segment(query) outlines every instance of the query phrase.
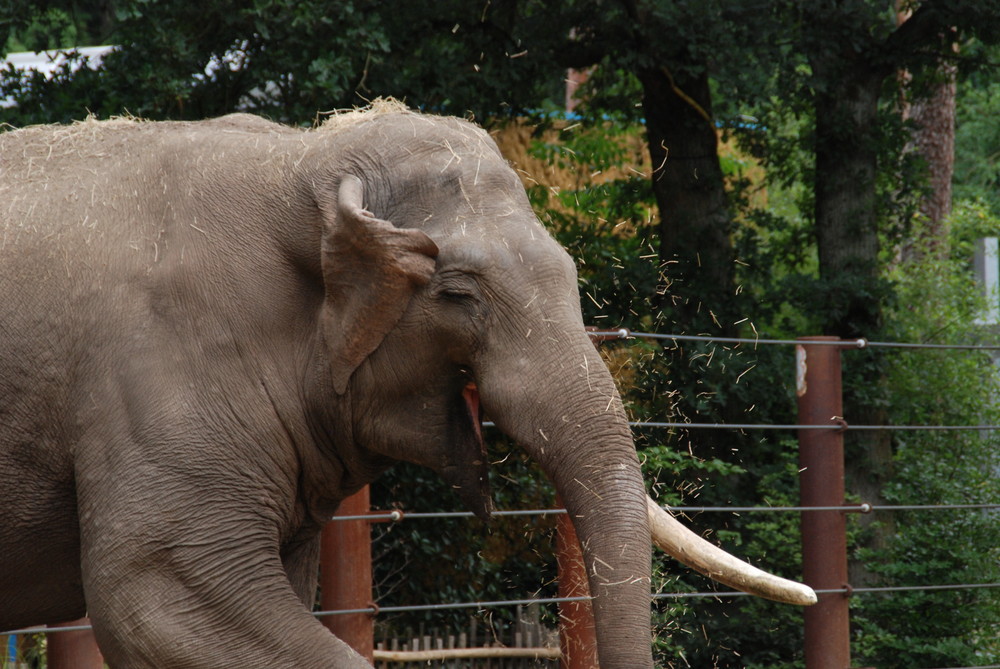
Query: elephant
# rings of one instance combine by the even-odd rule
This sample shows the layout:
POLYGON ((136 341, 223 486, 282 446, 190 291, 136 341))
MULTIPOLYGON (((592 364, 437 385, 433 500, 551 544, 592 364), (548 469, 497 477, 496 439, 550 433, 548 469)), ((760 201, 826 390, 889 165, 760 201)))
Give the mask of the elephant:
MULTIPOLYGON (((361 667, 369 664, 309 615, 316 588, 320 530, 342 501, 399 460, 435 470, 476 514, 487 519, 492 508, 480 421, 486 415, 541 465, 562 497, 581 540, 592 594, 601 667, 607 669, 652 667, 650 620, 651 517, 676 529, 678 521, 648 500, 626 416, 612 378, 584 330, 574 262, 533 215, 522 185, 485 130, 463 120, 419 113, 383 100, 369 108, 337 114, 315 129, 292 128, 243 113, 195 122, 151 122, 127 118, 11 130, 0 134, 0 557, 0 630, 90 616, 101 650, 112 667, 361 667)), ((720 579, 774 597, 808 598, 802 587, 744 569, 728 554, 703 556, 704 541, 683 528, 684 539, 665 540, 679 558, 720 579)))

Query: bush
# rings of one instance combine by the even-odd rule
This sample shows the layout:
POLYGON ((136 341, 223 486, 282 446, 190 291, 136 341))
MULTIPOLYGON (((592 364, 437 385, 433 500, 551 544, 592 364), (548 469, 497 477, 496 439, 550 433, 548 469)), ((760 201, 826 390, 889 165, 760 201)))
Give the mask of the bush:
MULTIPOLYGON (((913 591, 857 597, 854 617, 857 661, 881 667, 974 666, 1000 662, 1000 593, 995 589, 913 591)), ((1000 223, 980 204, 964 203, 957 206, 951 220, 951 254, 943 258, 926 250, 913 260, 895 268, 898 308, 891 314, 889 335, 898 341, 936 343, 995 342, 995 329, 976 324, 984 302, 978 298, 970 267, 972 238, 984 230, 1000 230, 1000 223)), ((996 511, 958 509, 898 512, 891 518, 896 528, 885 548, 868 550, 859 555, 884 586, 909 586, 1000 583, 1000 528, 996 511)), ((1000 389, 1000 372, 991 354, 983 350, 908 349, 893 351, 887 365, 890 414, 894 425, 1000 425, 1000 408, 995 399, 1000 389)), ((918 431, 895 433, 894 477, 882 493, 889 503, 901 505, 994 504, 1000 497, 1000 434, 993 431, 918 431)))

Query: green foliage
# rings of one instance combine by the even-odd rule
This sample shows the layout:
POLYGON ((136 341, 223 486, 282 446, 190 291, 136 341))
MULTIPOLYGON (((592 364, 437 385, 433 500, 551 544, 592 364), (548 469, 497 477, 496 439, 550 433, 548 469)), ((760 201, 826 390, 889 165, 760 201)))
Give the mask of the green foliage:
MULTIPOLYGON (((856 656, 879 667, 972 666, 1000 661, 997 632, 1000 628, 1000 592, 985 590, 918 591, 861 597, 856 608, 856 656)), ((895 515, 891 540, 885 548, 864 550, 860 556, 885 586, 910 586, 1000 582, 1000 531, 995 512, 962 509, 949 511, 907 511, 895 515)), ((985 227, 997 230, 1000 220, 988 218, 982 206, 965 204, 958 206, 952 218, 953 255, 942 259, 929 252, 896 268, 899 306, 891 315, 892 336, 900 340, 932 343, 992 341, 991 333, 975 323, 983 305, 976 292, 968 265, 969 237, 985 227)), ((895 424, 954 425, 1000 425, 1000 409, 994 400, 1000 390, 1000 371, 987 352, 959 350, 905 350, 892 353, 887 365, 890 415, 895 424)), ((882 493, 889 503, 903 505, 996 503, 1000 496, 1000 436, 994 432, 906 432, 896 436, 895 476, 882 493)))
MULTIPOLYGON (((104 59, 99 77, 82 68, 76 76, 66 72, 51 82, 39 77, 19 77, 8 71, 1 90, 20 102, 17 108, 6 111, 7 120, 16 125, 38 121, 37 108, 45 109, 50 121, 80 118, 90 113, 105 117, 126 112, 148 118, 204 118, 243 108, 290 122, 311 122, 318 111, 337 101, 359 101, 352 96, 363 76, 366 62, 387 51, 388 45, 380 17, 364 5, 352 2, 282 2, 263 0, 233 8, 230 3, 145 2, 132 0, 115 4, 113 37, 119 48, 104 59), (279 44, 297 45, 293 48, 275 48, 279 44)), ((25 34, 43 27, 37 21, 24 28, 25 34)))
POLYGON ((45 9, 35 9, 31 23, 17 36, 8 38, 6 51, 39 51, 64 48, 70 45, 76 45, 85 40, 78 25, 73 18, 65 9, 53 7, 45 9))
POLYGON ((293 124, 312 124, 318 111, 356 106, 378 96, 394 96, 422 109, 488 118, 504 108, 512 114, 552 97, 561 99, 562 74, 551 66, 551 42, 570 31, 569 17, 542 3, 528 3, 522 10, 489 3, 482 6, 451 0, 429 4, 394 2, 376 4, 350 0, 257 0, 236 5, 218 0, 193 4, 179 0, 119 0, 98 5, 111 10, 106 18, 96 9, 77 13, 64 10, 41 11, 25 0, 10 0, 9 18, 0 18, 0 40, 8 49, 83 46, 107 39, 120 48, 104 60, 99 78, 80 71, 49 81, 7 71, 0 82, 0 93, 19 101, 18 107, 4 110, 4 120, 18 126, 43 120, 51 122, 84 118, 89 112, 102 117, 127 113, 152 119, 189 119, 220 115, 237 110, 253 112, 293 124), (104 23, 107 35, 96 33, 104 23), (528 41, 539 48, 526 49, 528 41))
POLYGON ((614 168, 628 163, 637 130, 633 127, 621 128, 601 123, 594 125, 575 124, 560 132, 558 142, 534 142, 528 153, 565 170, 571 170, 579 175, 577 188, 557 191, 544 186, 529 187, 529 198, 541 219, 578 262, 585 322, 602 327, 617 327, 626 323, 652 325, 649 316, 660 279, 658 254, 651 244, 655 206, 648 178, 640 173, 614 168), (595 175, 609 172, 617 175, 602 181, 593 181, 595 175))
POLYGON ((48 635, 41 633, 25 634, 14 637, 3 637, 4 642, 0 649, 0 669, 21 669, 28 667, 44 669, 47 665, 47 647, 48 635), (8 663, 8 645, 11 639, 17 639, 13 660, 8 663))
POLYGON ((955 162, 954 193, 956 198, 969 200, 980 199, 987 203, 993 215, 1000 215, 1000 128, 995 120, 1000 110, 1000 82, 989 81, 977 86, 972 82, 965 82, 960 88, 961 102, 957 109, 955 147, 955 162))

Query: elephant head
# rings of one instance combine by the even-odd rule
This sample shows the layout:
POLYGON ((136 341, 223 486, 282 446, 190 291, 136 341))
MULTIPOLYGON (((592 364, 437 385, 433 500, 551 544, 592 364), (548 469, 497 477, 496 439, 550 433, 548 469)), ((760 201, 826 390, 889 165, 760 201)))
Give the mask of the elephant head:
MULTIPOLYGON (((602 665, 609 667, 651 667, 649 605, 651 546, 644 487, 628 424, 611 376, 583 328, 574 262, 536 220, 520 183, 485 132, 465 122, 406 113, 367 114, 332 132, 332 155, 351 157, 324 191, 337 197, 317 196, 325 222, 323 274, 327 297, 321 322, 328 351, 332 388, 353 419, 341 429, 367 452, 388 460, 405 460, 435 469, 476 513, 485 517, 490 511, 486 455, 479 426, 484 412, 535 459, 552 479, 578 529, 595 598, 602 665)), ((321 175, 309 180, 323 185, 321 175)))
MULTIPOLYGON (((349 154, 348 167, 324 188, 337 198, 318 196, 326 224, 323 271, 327 297, 323 324, 335 394, 349 401, 354 422, 346 429, 365 450, 384 458, 409 461, 436 469, 477 515, 487 516, 491 508, 486 469, 487 459, 479 426, 483 411, 541 465, 562 497, 580 538, 593 597, 600 658, 602 667, 652 667, 650 635, 650 514, 675 531, 680 526, 670 517, 665 521, 649 506, 627 419, 614 382, 583 327, 574 261, 537 222, 520 183, 485 132, 465 122, 404 113, 358 115, 331 133, 339 158, 349 154)), ((683 540, 669 539, 675 554, 715 577, 730 572, 737 561, 721 564, 716 556, 700 557, 708 544, 682 528, 683 540)), ((746 590, 750 577, 730 577, 746 590)))

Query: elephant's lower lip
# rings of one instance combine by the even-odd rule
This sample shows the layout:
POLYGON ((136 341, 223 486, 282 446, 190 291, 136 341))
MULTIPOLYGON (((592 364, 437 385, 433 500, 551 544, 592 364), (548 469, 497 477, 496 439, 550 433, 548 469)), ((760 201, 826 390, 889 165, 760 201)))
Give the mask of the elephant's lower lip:
POLYGON ((474 382, 469 381, 463 389, 462 394, 467 407, 474 431, 478 440, 482 443, 480 405, 480 398, 478 388, 474 382))

